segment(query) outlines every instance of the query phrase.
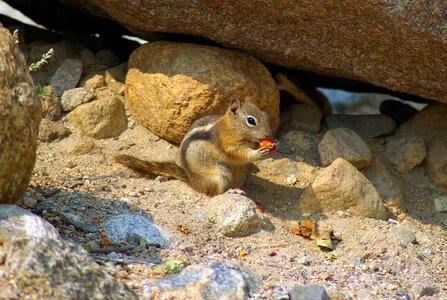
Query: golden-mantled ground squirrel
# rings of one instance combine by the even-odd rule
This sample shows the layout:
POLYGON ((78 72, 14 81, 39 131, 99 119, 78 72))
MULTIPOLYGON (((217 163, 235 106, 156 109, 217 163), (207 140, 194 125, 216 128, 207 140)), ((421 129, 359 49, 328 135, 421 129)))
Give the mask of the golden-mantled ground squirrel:
POLYGON ((243 185, 246 174, 247 164, 271 153, 267 147, 259 148, 259 142, 264 139, 272 139, 273 135, 270 128, 268 115, 254 104, 249 102, 243 103, 238 100, 233 100, 225 114, 206 116, 201 118, 194 122, 185 136, 180 146, 180 166, 173 161, 164 162, 146 161, 128 155, 118 154, 113 156, 115 160, 139 172, 163 175, 181 180, 188 183, 195 190, 210 196, 221 194, 232 188, 243 185))

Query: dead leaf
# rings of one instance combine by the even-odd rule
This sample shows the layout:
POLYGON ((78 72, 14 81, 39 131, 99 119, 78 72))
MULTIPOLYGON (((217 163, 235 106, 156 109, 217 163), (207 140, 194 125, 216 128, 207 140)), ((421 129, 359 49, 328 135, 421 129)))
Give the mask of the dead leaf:
POLYGON ((190 233, 188 226, 180 223, 177 223, 176 226, 177 229, 182 233, 186 235, 190 233))
POLYGON ((321 231, 316 238, 316 242, 318 246, 333 250, 333 244, 331 238, 332 231, 321 231))
POLYGON ((242 257, 246 256, 250 253, 248 251, 244 250, 240 250, 239 253, 239 255, 237 256, 242 257))
POLYGON ((325 257, 329 259, 335 259, 337 258, 337 254, 336 250, 331 250, 333 251, 327 252, 325 253, 325 257))
POLYGON ((184 265, 183 261, 176 259, 172 259, 174 260, 168 260, 166 261, 162 264, 153 266, 151 270, 152 275, 161 275, 163 276, 170 273, 179 273, 184 265))
POLYGON ((298 226, 295 226, 291 228, 292 235, 293 234, 302 236, 306 238, 315 239, 318 234, 317 228, 316 225, 316 221, 310 220, 301 220, 303 221, 299 221, 298 226))

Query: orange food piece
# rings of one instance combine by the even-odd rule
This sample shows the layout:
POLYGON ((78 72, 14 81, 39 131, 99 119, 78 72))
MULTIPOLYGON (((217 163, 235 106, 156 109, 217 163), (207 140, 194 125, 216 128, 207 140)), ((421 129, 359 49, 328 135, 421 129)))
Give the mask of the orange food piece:
POLYGON ((100 248, 109 247, 111 246, 111 242, 107 239, 109 238, 103 237, 99 243, 100 248))
POLYGON ((260 143, 260 148, 265 148, 269 150, 270 152, 274 152, 276 149, 276 145, 274 141, 270 139, 263 139, 260 143))
POLYGON ((256 209, 259 211, 263 213, 265 212, 263 207, 261 205, 257 204, 256 205, 256 209))

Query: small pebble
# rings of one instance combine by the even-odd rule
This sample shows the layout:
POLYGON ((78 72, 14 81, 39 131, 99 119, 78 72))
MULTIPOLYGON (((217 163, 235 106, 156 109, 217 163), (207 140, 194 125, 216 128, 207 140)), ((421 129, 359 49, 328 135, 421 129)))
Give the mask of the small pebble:
POLYGON ((362 257, 356 257, 355 259, 354 257, 354 262, 359 265, 363 264, 365 263, 365 259, 362 257))
POLYGON ((411 299, 410 295, 405 291, 401 290, 397 291, 396 295, 400 297, 405 297, 407 299, 411 299))
POLYGON ((388 223, 392 224, 396 224, 396 225, 400 223, 396 220, 392 219, 388 219, 388 223))
POLYGON ((422 253, 427 256, 433 255, 433 251, 434 250, 427 248, 423 250, 422 253))
POLYGON ((155 181, 162 183, 163 182, 167 182, 169 179, 167 177, 163 176, 159 175, 161 176, 157 176, 155 179, 155 181))

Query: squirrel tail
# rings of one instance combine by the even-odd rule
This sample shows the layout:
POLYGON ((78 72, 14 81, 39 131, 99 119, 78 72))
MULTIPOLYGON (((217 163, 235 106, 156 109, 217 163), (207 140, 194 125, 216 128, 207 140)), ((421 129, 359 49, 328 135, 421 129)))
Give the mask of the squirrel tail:
POLYGON ((129 155, 121 154, 113 154, 112 157, 115 161, 124 165, 129 168, 141 173, 158 175, 162 175, 168 177, 177 179, 185 182, 189 181, 187 175, 183 168, 182 168, 173 161, 149 161, 140 159, 129 155))

